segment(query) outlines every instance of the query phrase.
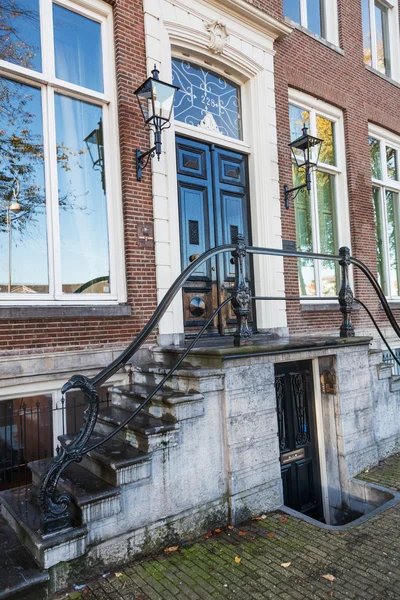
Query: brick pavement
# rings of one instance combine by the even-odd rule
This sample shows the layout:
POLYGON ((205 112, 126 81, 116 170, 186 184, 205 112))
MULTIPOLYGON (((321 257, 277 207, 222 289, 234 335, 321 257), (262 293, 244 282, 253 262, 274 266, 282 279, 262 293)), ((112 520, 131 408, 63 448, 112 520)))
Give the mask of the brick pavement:
MULTIPOLYGON (((400 504, 374 517, 355 528, 344 531, 325 530, 294 517, 277 512, 266 515, 264 519, 249 521, 238 528, 224 528, 213 533, 211 537, 189 544, 180 545, 179 550, 121 567, 118 571, 88 583, 83 591, 73 591, 56 597, 72 600, 205 600, 258 600, 267 599, 298 600, 311 599, 400 600, 400 504), (333 581, 326 580, 323 575, 333 575, 333 581)), ((396 488, 400 487, 400 454, 385 461, 377 467, 359 476, 364 479, 396 488)))

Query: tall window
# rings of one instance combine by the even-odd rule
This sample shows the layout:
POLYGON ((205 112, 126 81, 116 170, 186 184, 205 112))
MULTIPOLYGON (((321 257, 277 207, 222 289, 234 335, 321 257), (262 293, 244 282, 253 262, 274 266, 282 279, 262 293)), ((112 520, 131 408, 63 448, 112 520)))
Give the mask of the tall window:
POLYGON ((300 24, 321 37, 326 37, 324 7, 324 0, 284 0, 283 11, 284 9, 284 15, 295 22, 300 24))
POLYGON ((375 127, 371 127, 369 141, 371 162, 372 194, 374 209, 378 279, 381 286, 388 297, 399 298, 400 268, 399 256, 400 248, 400 212, 399 195, 400 191, 399 164, 400 139, 375 127))
POLYGON ((394 11, 394 7, 391 2, 376 0, 362 0, 363 49, 364 63, 391 77, 392 73, 390 42, 390 25, 392 20, 395 19, 394 11))
POLYGON ((76 300, 116 299, 117 290, 114 270, 115 256, 110 240, 109 216, 114 209, 110 204, 114 183, 108 180, 109 166, 114 154, 110 131, 110 121, 113 111, 114 84, 105 60, 112 64, 111 9, 105 3, 93 0, 84 4, 68 0, 2 0, 0 7, 0 256, 0 298, 43 300, 76 300))
MULTIPOLYGON (((301 136, 301 128, 306 125, 312 135, 323 139, 318 170, 312 173, 312 189, 310 193, 301 189, 295 199, 295 214, 297 250, 307 252, 314 252, 328 254, 337 253, 339 244, 338 217, 338 193, 342 170, 343 158, 339 150, 343 143, 342 134, 336 109, 329 112, 329 107, 323 105, 324 111, 312 103, 312 99, 308 97, 308 103, 296 102, 292 101, 289 106, 291 141, 301 136)), ((337 274, 336 265, 332 260, 320 261, 309 259, 299 259, 299 280, 300 294, 305 297, 310 296, 337 296, 337 274)), ((293 186, 305 183, 304 171, 300 170, 293 163, 293 186)), ((342 181, 341 188, 345 188, 342 181)), ((343 242, 343 234, 340 241, 343 242)))

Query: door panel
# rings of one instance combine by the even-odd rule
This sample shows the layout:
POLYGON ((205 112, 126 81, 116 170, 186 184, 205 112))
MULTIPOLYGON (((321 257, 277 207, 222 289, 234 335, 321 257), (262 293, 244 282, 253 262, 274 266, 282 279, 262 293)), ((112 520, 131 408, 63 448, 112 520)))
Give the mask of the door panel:
POLYGON ((312 361, 298 361, 275 365, 275 386, 276 390, 278 429, 284 500, 285 505, 317 519, 322 519, 322 503, 316 428, 312 375, 312 361))
MULTIPOLYGON (((197 255, 216 245, 229 244, 238 232, 243 233, 247 242, 251 243, 248 222, 247 157, 238 153, 188 139, 179 137, 176 139, 177 157, 178 189, 180 219, 182 268, 186 267, 197 255)), ((208 265, 196 271, 185 286, 183 293, 184 301, 185 329, 187 333, 195 333, 206 321, 218 305, 230 294, 228 289, 234 285, 234 265, 230 262, 231 257, 227 254, 208 261, 208 265)), ((236 322, 231 306, 227 305, 209 329, 210 333, 221 333, 235 330, 236 322)), ((250 264, 248 260, 248 273, 250 282, 250 264)))

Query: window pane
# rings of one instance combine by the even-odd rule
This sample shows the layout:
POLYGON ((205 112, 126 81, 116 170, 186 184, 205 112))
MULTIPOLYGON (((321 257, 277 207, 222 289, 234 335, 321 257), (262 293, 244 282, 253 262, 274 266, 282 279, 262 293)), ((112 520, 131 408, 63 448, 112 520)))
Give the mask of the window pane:
POLYGON ((398 225, 397 216, 395 212, 398 207, 397 205, 398 201, 397 194, 390 191, 386 191, 386 204, 388 227, 389 258, 390 284, 390 296, 398 296, 399 292, 398 283, 399 279, 398 268, 399 270, 398 258, 397 235, 396 231, 398 225))
POLYGON ((56 116, 56 137, 58 160, 59 213, 60 223, 62 292, 67 293, 109 293, 109 273, 108 234, 107 212, 104 175, 104 156, 102 132, 102 109, 94 105, 57 94, 55 98, 56 116))
POLYGON ((377 69, 381 72, 389 76, 390 76, 390 65, 389 42, 388 19, 388 8, 375 1, 376 40, 377 50, 377 69))
POLYGON ((364 64, 371 66, 372 64, 371 34, 370 17, 369 8, 369 4, 370 0, 362 0, 362 18, 363 40, 363 56, 364 64))
POLYGON ((381 154, 380 149, 380 141, 369 136, 370 158, 371 162, 371 166, 372 178, 382 180, 381 154))
POLYGON ((44 171, 41 97, 40 90, 0 77, 0 257, 0 292, 24 293, 29 294, 48 292, 48 275, 46 225, 46 207, 44 171), (10 209, 17 199, 22 210, 18 214, 10 209), (12 191, 14 181, 15 190, 19 189, 19 196, 15 198, 12 191))
POLYGON ((291 142, 298 138, 302 136, 302 128, 305 126, 310 127, 309 118, 309 111, 290 104, 289 107, 290 131, 290 136, 291 142))
POLYGON ((283 11, 284 15, 296 22, 300 24, 300 0, 284 0, 283 5, 283 11))
POLYGON ((375 223, 375 232, 376 252, 377 258, 378 280, 386 295, 388 292, 386 282, 384 264, 384 248, 383 243, 384 235, 383 219, 382 208, 380 198, 380 188, 373 188, 374 219, 375 223))
POLYGON ((0 4, 0 59, 37 71, 41 71, 40 23, 39 14, 39 0, 2 0, 0 4))
MULTIPOLYGON (((334 224, 334 176, 321 172, 316 172, 317 188, 318 215, 319 229, 320 247, 319 251, 323 254, 332 254, 336 253, 335 227, 334 224)), ((336 263, 333 261, 321 261, 321 290, 323 295, 337 295, 336 276, 336 263)))
POLYGON ((63 80, 101 92, 103 91, 102 59, 101 32, 101 24, 58 5, 53 4, 55 61, 56 77, 63 80))
POLYGON ((323 140, 323 142, 320 153, 319 160, 320 162, 332 165, 336 165, 335 147, 334 126, 333 122, 319 115, 316 116, 317 137, 323 140))
POLYGON ((315 33, 320 36, 323 36, 324 34, 322 26, 322 21, 321 0, 307 0, 307 28, 315 33))
POLYGON ((172 64, 173 84, 180 87, 175 96, 174 105, 174 116, 176 120, 237 139, 242 139, 240 99, 240 90, 238 86, 204 68, 179 59, 173 59, 172 64))
POLYGON ((397 157, 397 151, 389 146, 386 146, 387 171, 388 177, 393 180, 398 180, 397 157))
MULTIPOLYGON (((312 252, 312 228, 311 213, 310 194, 305 190, 300 190, 295 199, 295 214, 297 250, 304 252, 312 252)), ((298 259, 299 281, 300 294, 306 296, 312 296, 316 294, 314 262, 312 259, 302 259, 298 259)), ((293 181, 294 187, 305 183, 304 171, 299 171, 293 165, 293 181)))

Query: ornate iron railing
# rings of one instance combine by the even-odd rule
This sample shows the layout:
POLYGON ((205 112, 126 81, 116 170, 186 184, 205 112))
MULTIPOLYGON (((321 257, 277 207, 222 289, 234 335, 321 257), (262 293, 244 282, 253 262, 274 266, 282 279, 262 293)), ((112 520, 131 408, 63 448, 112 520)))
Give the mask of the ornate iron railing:
MULTIPOLYGON (((133 341, 118 358, 91 379, 81 375, 74 375, 62 388, 63 395, 72 389, 81 389, 86 401, 82 427, 73 440, 69 442, 62 442, 60 452, 53 459, 41 482, 38 498, 42 521, 42 530, 45 532, 57 530, 69 524, 69 507, 71 500, 66 492, 58 493, 57 484, 64 469, 73 462, 79 462, 85 454, 106 443, 122 429, 150 402, 181 364, 218 313, 224 306, 231 302, 237 322, 237 327, 233 337, 234 346, 251 345, 252 341, 252 333, 248 323, 252 300, 300 300, 301 296, 253 296, 246 280, 246 255, 263 255, 333 261, 338 263, 341 269, 341 283, 338 297, 328 297, 338 300, 342 318, 340 329, 340 337, 354 337, 354 327, 350 319, 354 302, 360 303, 367 311, 394 359, 400 363, 389 346, 371 313, 361 301, 354 298, 349 279, 349 268, 351 264, 360 269, 372 285, 393 328, 400 339, 400 330, 384 294, 372 272, 364 263, 350 256, 350 250, 346 247, 340 248, 338 255, 311 253, 278 249, 246 246, 243 236, 238 235, 232 244, 218 246, 203 253, 180 274, 167 292, 150 319, 133 341), (130 360, 152 333, 174 298, 189 277, 207 260, 222 253, 231 253, 235 268, 235 280, 230 297, 220 304, 172 367, 148 396, 122 423, 100 442, 91 445, 90 440, 96 423, 99 407, 98 388, 130 360)), ((326 301, 327 297, 307 297, 311 300, 326 301)))

